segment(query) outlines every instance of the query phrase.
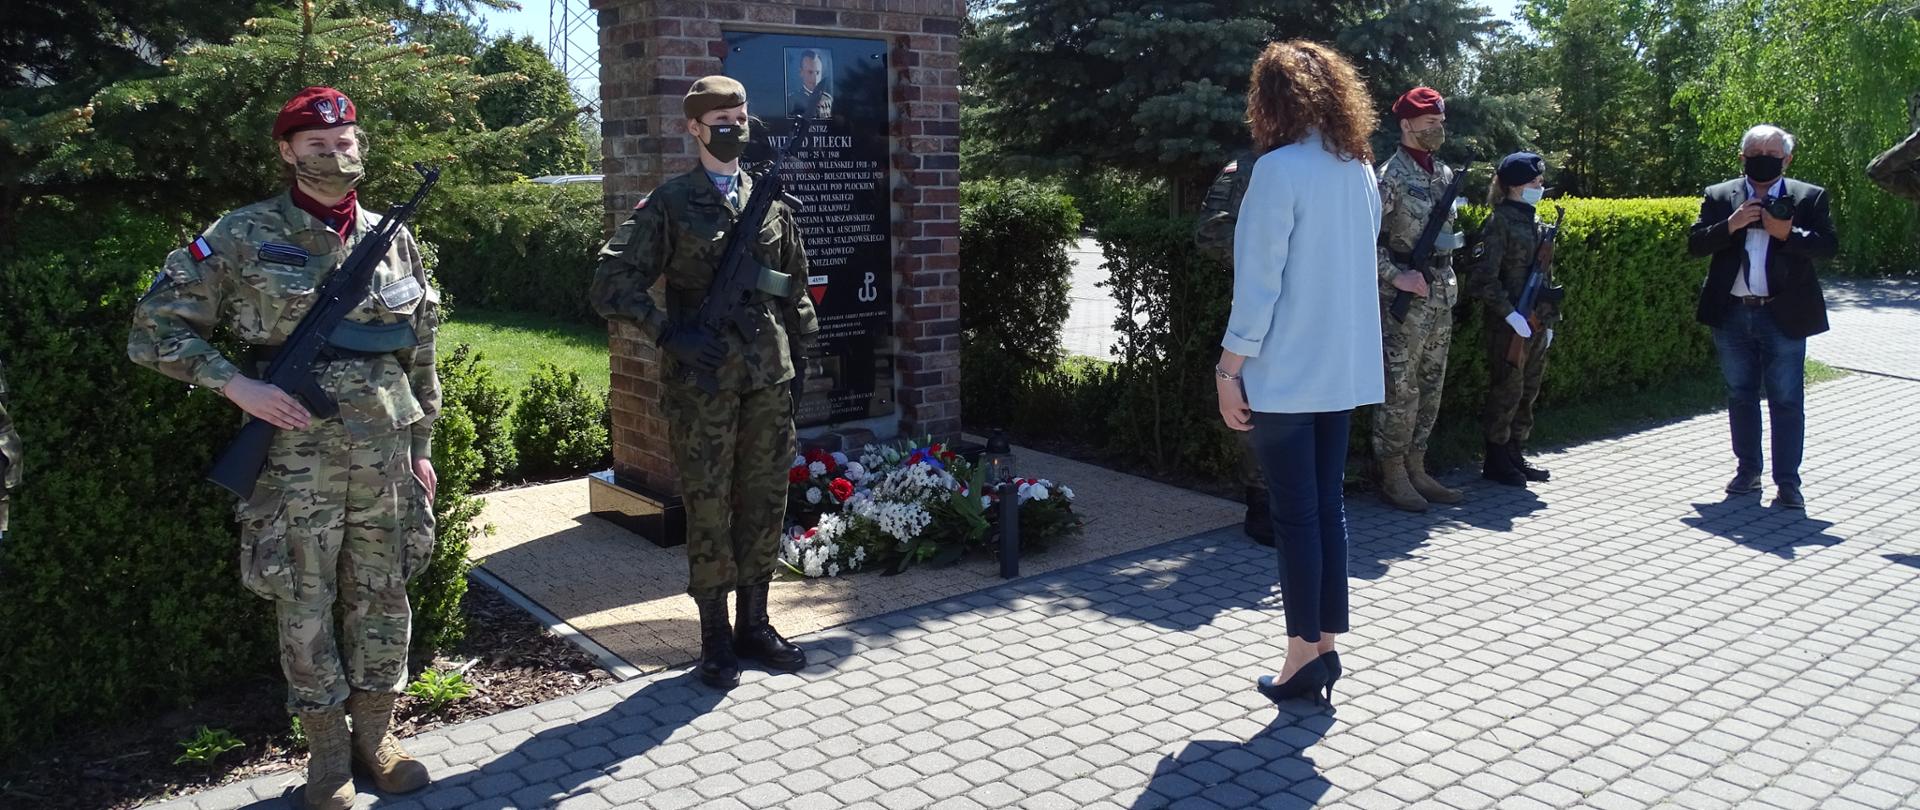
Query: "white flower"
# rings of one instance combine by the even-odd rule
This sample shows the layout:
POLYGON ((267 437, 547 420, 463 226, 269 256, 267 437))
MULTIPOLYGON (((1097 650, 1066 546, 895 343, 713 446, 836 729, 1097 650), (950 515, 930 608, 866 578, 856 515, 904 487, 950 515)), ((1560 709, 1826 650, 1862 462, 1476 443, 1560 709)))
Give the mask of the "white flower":
POLYGON ((822 499, 822 494, 818 487, 809 487, 806 492, 806 500, 811 504, 819 504, 822 499))
POLYGON ((813 462, 808 465, 809 473, 813 476, 824 476, 827 471, 826 465, 822 462, 813 462))
POLYGON ((790 467, 799 467, 805 465, 807 462, 804 456, 796 455, 793 461, 790 465, 790 467))
POLYGON ((1031 496, 1033 500, 1043 501, 1048 499, 1050 495, 1047 485, 1045 483, 1034 485, 1031 490, 1031 496))
POLYGON ((833 452, 830 456, 838 466, 845 466, 848 462, 848 456, 840 452, 833 452))
POLYGON ((992 502, 990 496, 981 496, 980 500, 983 508, 990 508, 992 502))
POLYGON ((845 465, 844 476, 851 482, 858 483, 867 476, 866 468, 860 462, 850 462, 845 465))
POLYGON ((840 574, 841 568, 838 563, 834 563, 829 565, 827 570, 828 576, 837 576, 840 574))
POLYGON ((1069 501, 1073 501, 1076 497, 1073 491, 1070 487, 1063 487, 1061 489, 1061 494, 1069 501))

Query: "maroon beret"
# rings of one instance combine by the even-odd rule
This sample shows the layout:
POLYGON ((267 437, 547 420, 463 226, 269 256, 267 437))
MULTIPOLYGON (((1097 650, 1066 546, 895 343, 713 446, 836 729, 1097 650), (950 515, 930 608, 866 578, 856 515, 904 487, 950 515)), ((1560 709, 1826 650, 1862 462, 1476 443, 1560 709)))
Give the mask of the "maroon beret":
POLYGON ((281 139, 294 132, 310 129, 325 128, 357 123, 355 108, 351 100, 338 90, 317 86, 303 89, 284 104, 273 125, 272 134, 275 139, 281 139))
POLYGON ((1445 103, 1441 94, 1432 88, 1422 86, 1412 89, 1399 98, 1392 107, 1393 114, 1403 120, 1415 118, 1426 115, 1445 113, 1445 103))

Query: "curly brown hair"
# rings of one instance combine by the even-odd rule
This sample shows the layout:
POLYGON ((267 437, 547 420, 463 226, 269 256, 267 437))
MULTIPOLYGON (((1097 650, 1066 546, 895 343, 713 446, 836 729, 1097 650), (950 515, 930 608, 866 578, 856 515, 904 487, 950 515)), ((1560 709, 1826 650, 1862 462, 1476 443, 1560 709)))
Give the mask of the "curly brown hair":
POLYGON ((1252 66, 1247 112, 1256 145, 1261 152, 1298 142, 1311 130, 1318 131, 1327 150, 1340 157, 1371 162, 1374 157, 1367 138, 1377 124, 1377 112, 1357 69, 1337 51, 1320 43, 1300 39, 1270 44, 1252 66))

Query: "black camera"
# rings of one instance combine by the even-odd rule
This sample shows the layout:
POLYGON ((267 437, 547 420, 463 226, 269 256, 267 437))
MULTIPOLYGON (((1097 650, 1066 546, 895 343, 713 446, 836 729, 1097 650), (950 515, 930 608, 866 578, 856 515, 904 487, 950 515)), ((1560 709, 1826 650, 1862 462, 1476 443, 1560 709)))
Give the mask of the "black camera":
POLYGON ((1775 219, 1784 220, 1790 219, 1794 216, 1796 208, 1796 202, 1792 197, 1783 195, 1768 198, 1764 205, 1764 209, 1768 215, 1775 219))

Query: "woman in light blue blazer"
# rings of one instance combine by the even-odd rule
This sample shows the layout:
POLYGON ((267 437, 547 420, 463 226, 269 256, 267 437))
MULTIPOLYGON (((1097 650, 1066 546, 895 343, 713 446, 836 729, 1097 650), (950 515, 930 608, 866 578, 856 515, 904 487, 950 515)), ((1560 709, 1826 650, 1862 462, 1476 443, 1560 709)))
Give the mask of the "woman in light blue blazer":
POLYGON ((1341 673, 1334 635, 1348 631, 1347 538, 1342 490, 1351 410, 1385 399, 1375 251, 1381 208, 1367 137, 1377 124, 1374 107, 1352 64, 1328 46, 1297 40, 1270 45, 1254 64, 1247 108, 1257 150, 1265 153, 1254 166, 1235 230, 1235 277, 1232 310, 1216 375, 1220 411, 1229 428, 1251 432, 1254 452, 1267 478, 1282 570, 1281 588, 1288 633, 1287 654, 1279 673, 1258 678, 1258 689, 1273 701, 1330 694, 1341 673))

